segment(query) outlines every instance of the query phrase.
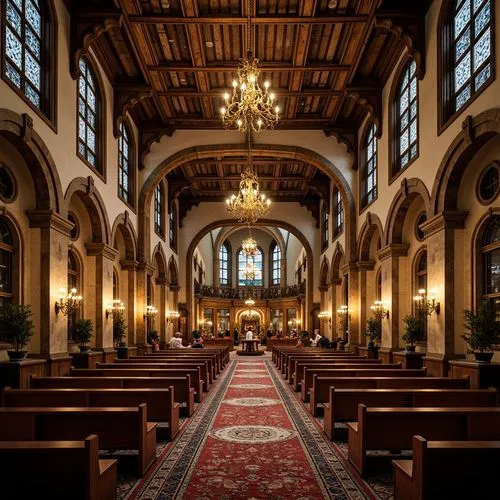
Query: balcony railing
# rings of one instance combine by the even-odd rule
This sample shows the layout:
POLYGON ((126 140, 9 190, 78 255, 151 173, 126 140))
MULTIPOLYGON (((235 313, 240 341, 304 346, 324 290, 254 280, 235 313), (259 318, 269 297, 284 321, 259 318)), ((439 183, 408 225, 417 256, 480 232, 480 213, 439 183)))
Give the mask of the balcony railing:
POLYGON ((258 288, 250 287, 233 288, 202 285, 201 287, 195 287, 195 293, 202 297, 214 298, 235 299, 243 300, 248 298, 252 298, 258 300, 285 298, 297 297, 305 294, 305 284, 283 287, 258 288))

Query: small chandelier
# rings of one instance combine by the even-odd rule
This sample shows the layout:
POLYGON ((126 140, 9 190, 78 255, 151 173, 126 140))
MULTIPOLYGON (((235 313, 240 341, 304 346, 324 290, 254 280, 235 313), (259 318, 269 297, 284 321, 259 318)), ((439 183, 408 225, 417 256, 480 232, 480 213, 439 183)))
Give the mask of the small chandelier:
POLYGON ((251 309, 255 304, 255 301, 252 299, 250 298, 245 300, 245 305, 251 309))
POLYGON ((226 129, 235 129, 246 133, 250 131, 258 133, 265 129, 273 129, 279 118, 280 109, 276 102, 276 95, 270 91, 270 81, 265 81, 262 89, 259 83, 259 77, 258 60, 253 57, 252 28, 251 20, 252 2, 248 0, 247 39, 247 56, 241 60, 237 71, 238 77, 232 82, 233 90, 231 96, 227 91, 223 96, 225 104, 220 111, 222 122, 226 129))
POLYGON ((245 256, 255 256, 257 252, 257 244, 256 240, 252 237, 250 230, 249 229, 249 234, 248 238, 244 239, 242 243, 242 250, 245 256))
POLYGON ((247 262, 243 270, 243 275, 246 281, 254 281, 256 278, 257 270, 251 262, 247 262))
POLYGON ((180 317, 180 313, 178 311, 174 310, 171 310, 166 312, 166 316, 167 324, 172 324, 174 321, 180 317))

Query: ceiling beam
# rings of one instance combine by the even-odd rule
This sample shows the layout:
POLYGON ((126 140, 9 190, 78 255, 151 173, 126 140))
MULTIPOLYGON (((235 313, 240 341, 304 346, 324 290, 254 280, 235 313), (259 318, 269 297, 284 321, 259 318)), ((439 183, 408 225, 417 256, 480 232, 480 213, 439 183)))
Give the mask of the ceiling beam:
MULTIPOLYGON (((178 17, 159 15, 134 15, 129 17, 129 21, 134 24, 164 24, 185 25, 189 24, 208 25, 220 24, 225 25, 246 25, 248 21, 247 18, 239 16, 223 16, 217 15, 211 16, 189 17, 178 17)), ((307 24, 342 24, 365 23, 369 20, 369 16, 365 15, 358 15, 341 14, 333 16, 321 16, 311 17, 289 16, 270 16, 252 17, 251 21, 253 25, 284 25, 307 24)))
MULTIPOLYGON (((201 117, 180 117, 176 118, 168 118, 167 125, 158 127, 156 124, 151 127, 146 123, 139 124, 143 132, 150 132, 161 133, 168 130, 175 129, 187 129, 191 130, 202 129, 223 129, 221 120, 217 119, 208 119, 201 117)), ((292 119, 281 119, 275 128, 278 129, 299 130, 303 129, 324 130, 331 122, 330 118, 316 117, 311 117, 299 117, 292 119)))
MULTIPOLYGON (((202 92, 193 89, 173 88, 166 91, 157 91, 157 95, 163 97, 206 97, 206 96, 218 98, 222 98, 225 91, 228 92, 228 89, 211 89, 206 92, 202 92)), ((281 97, 298 97, 321 96, 325 96, 329 97, 334 96, 340 96, 343 92, 322 88, 316 89, 305 89, 293 92, 286 89, 273 89, 277 99, 281 97)))
MULTIPOLYGON (((231 181, 236 182, 241 180, 241 175, 232 175, 230 176, 186 176, 186 181, 191 182, 217 182, 221 180, 230 182, 231 181)), ((269 176, 265 176, 258 174, 259 181, 279 181, 277 182, 286 181, 306 181, 311 180, 313 176, 285 176, 279 177, 269 176)), ((214 164, 216 161, 214 159, 214 164)))
MULTIPOLYGON (((261 72, 349 72, 352 66, 348 65, 342 64, 337 64, 329 62, 297 66, 289 63, 266 62, 259 62, 259 68, 261 72)), ((240 63, 237 61, 232 62, 219 62, 214 65, 198 66, 194 66, 188 63, 173 62, 171 63, 164 63, 160 65, 147 65, 148 71, 159 72, 230 72, 235 73, 240 63)))

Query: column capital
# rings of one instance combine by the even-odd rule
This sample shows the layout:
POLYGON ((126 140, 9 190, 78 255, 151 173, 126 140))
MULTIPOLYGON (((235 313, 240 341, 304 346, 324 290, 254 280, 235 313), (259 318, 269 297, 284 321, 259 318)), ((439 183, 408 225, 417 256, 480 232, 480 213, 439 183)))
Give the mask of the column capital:
POLYGON ((468 211, 444 211, 429 219, 421 225, 421 228, 424 233, 425 238, 442 230, 448 230, 463 229, 465 220, 468 215, 468 211))
POLYGON ((394 243, 386 246, 380 249, 376 254, 379 260, 382 261, 389 258, 395 258, 403 256, 407 256, 409 244, 405 243, 394 243))
POLYGON ((352 273, 357 273, 358 271, 357 263, 351 262, 352 263, 347 263, 340 268, 342 269, 340 269, 343 275, 346 275, 352 273))
POLYGON ((138 262, 137 261, 127 260, 121 260, 120 263, 122 270, 136 270, 138 266, 138 262))
POLYGON ((137 265, 137 270, 146 272, 147 274, 152 275, 153 275, 155 268, 153 265, 146 263, 142 262, 138 262, 137 265))
POLYGON ((29 219, 30 228, 40 228, 53 229, 64 235, 69 237, 70 233, 74 226, 74 224, 57 213, 52 210, 37 210, 27 210, 26 213, 29 219))
POLYGON ((119 252, 112 247, 104 243, 86 243, 85 245, 87 252, 87 256, 101 256, 106 258, 112 261, 114 261, 119 252))
POLYGON ((361 271, 370 271, 374 269, 375 265, 375 261, 369 260, 371 261, 360 261, 356 262, 356 264, 357 268, 361 271))

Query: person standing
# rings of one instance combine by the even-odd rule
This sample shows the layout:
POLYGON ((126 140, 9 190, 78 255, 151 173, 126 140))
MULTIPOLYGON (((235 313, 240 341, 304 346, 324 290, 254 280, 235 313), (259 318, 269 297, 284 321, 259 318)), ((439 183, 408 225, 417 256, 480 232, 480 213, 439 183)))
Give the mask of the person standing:
POLYGON ((235 345, 239 345, 239 333, 238 328, 235 327, 233 333, 234 346, 235 345))
POLYGON ((250 327, 248 327, 248 329, 246 333, 246 340, 253 340, 253 335, 252 328, 250 327))

